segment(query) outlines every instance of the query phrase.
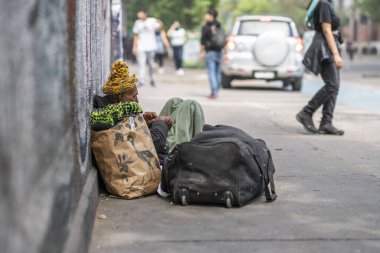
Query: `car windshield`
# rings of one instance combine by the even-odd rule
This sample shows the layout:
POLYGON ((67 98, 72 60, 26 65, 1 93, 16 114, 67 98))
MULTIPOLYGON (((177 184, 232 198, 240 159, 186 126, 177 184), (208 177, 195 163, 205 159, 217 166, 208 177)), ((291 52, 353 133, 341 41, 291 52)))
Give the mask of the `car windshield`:
POLYGON ((276 21, 272 21, 268 22, 269 21, 250 20, 240 21, 240 26, 238 31, 238 35, 258 36, 262 34, 263 33, 270 31, 271 32, 278 32, 288 37, 292 35, 290 27, 290 24, 287 22, 276 21))

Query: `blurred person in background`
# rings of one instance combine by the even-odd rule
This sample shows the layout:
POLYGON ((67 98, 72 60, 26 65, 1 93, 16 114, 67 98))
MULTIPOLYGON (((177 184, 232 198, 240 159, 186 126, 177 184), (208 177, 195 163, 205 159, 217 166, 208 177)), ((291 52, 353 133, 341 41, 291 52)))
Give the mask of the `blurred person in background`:
POLYGON ((157 49, 156 36, 156 31, 159 27, 159 24, 155 18, 149 17, 147 9, 143 8, 138 11, 137 16, 138 20, 135 21, 133 28, 134 38, 133 42, 133 46, 132 53, 136 56, 138 64, 139 82, 139 86, 143 86, 145 79, 146 64, 148 64, 150 81, 151 86, 155 87, 155 83, 153 75, 153 67, 155 54, 157 49))
POLYGON ((346 43, 346 51, 349 56, 350 61, 353 61, 354 60, 354 56, 355 52, 356 51, 355 46, 352 40, 348 40, 346 43))
POLYGON ((158 71, 159 75, 164 73, 164 60, 166 51, 170 51, 170 44, 166 35, 164 28, 164 26, 161 20, 157 20, 158 26, 155 35, 156 40, 157 48, 155 56, 156 62, 157 62, 159 67, 158 71))
POLYGON ((170 43, 172 47, 175 63, 176 71, 176 75, 181 76, 185 75, 182 67, 183 57, 183 47, 186 41, 186 29, 182 28, 179 21, 178 21, 173 22, 173 23, 169 29, 167 34, 170 39, 170 43))
POLYGON ((207 68, 211 92, 208 98, 213 99, 217 98, 221 83, 221 66, 222 50, 225 46, 216 45, 215 39, 221 30, 224 33, 222 30, 221 25, 217 20, 218 13, 214 8, 209 8, 204 16, 206 23, 202 28, 201 41, 201 46, 200 59, 205 59, 206 66, 207 68))
POLYGON ((339 30, 341 22, 339 17, 333 6, 333 0, 320 0, 314 10, 313 16, 314 28, 316 32, 311 45, 305 55, 303 63, 307 69, 317 75, 320 74, 325 84, 313 97, 303 109, 296 115, 296 119, 301 123, 306 130, 312 133, 316 133, 336 135, 343 135, 344 131, 333 126, 332 121, 340 84, 340 78, 339 71, 343 66, 343 61, 340 54, 340 46, 342 42, 339 30), (322 113, 323 116, 318 130, 315 126, 312 118, 314 113, 320 106, 323 106, 322 113))

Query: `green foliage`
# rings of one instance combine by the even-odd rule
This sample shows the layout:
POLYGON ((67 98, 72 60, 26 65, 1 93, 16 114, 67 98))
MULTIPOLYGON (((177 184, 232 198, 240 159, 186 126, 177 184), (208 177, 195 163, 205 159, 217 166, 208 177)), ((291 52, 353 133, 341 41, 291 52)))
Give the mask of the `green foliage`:
POLYGON ((270 1, 266 0, 240 0, 237 5, 235 10, 233 11, 234 15, 251 14, 265 13, 269 13, 273 11, 275 7, 271 5, 270 1))
POLYGON ((341 25, 342 27, 349 24, 349 17, 345 11, 339 11, 339 13, 338 14, 341 19, 341 25))
MULTIPOLYGON (((292 18, 296 24, 299 30, 305 29, 304 20, 306 12, 306 7, 309 1, 307 0, 122 0, 126 8, 128 29, 131 29, 136 18, 137 11, 142 7, 148 8, 151 16, 155 17, 163 21, 166 30, 168 29, 172 22, 176 20, 180 21, 185 28, 190 29, 198 29, 203 22, 203 16, 208 7, 212 6, 217 8, 219 12, 219 19, 228 29, 235 17, 242 15, 250 15, 265 14, 285 16, 292 18)), ((359 0, 365 3, 370 2, 372 4, 380 0, 359 0)), ((378 8, 370 7, 376 12, 378 8)))
POLYGON ((304 29, 304 19, 306 12, 306 7, 309 1, 301 0, 222 0, 220 6, 221 14, 223 22, 227 23, 227 26, 231 24, 231 21, 227 19, 233 19, 238 16, 243 15, 261 15, 259 14, 277 15, 289 17, 293 19, 299 29, 304 29))
POLYGON ((143 7, 148 9, 151 16, 160 19, 164 24, 166 31, 172 23, 177 20, 180 21, 183 26, 188 29, 191 29, 195 28, 201 24, 203 20, 203 15, 208 7, 212 6, 217 7, 220 0, 150 0, 122 0, 126 11, 127 19, 127 23, 129 30, 133 27, 134 22, 137 18, 136 15, 138 10, 143 7))
POLYGON ((209 7, 214 7, 215 9, 218 5, 219 0, 193 0, 192 3, 191 7, 190 7, 185 10, 185 14, 191 16, 191 20, 192 28, 195 26, 199 26, 203 21, 203 18, 204 14, 209 7))
POLYGON ((369 14, 370 17, 375 21, 380 22, 380 15, 379 0, 362 0, 358 1, 358 7, 363 11, 369 14))

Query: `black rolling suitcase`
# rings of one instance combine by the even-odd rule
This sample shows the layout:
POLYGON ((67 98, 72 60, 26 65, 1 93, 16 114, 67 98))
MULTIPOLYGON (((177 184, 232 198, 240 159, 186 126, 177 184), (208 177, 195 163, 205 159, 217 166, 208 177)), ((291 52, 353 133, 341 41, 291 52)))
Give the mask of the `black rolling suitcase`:
POLYGON ((212 126, 206 125, 203 132, 196 135, 191 141, 177 145, 169 157, 164 165, 162 183, 166 189, 171 195, 173 202, 185 205, 193 203, 208 204, 220 204, 225 205, 229 208, 233 206, 239 207, 244 205, 258 197, 264 192, 266 197, 267 201, 273 201, 277 197, 275 191, 273 176, 275 170, 272 159, 271 154, 264 141, 253 138, 241 130, 230 126, 212 126))

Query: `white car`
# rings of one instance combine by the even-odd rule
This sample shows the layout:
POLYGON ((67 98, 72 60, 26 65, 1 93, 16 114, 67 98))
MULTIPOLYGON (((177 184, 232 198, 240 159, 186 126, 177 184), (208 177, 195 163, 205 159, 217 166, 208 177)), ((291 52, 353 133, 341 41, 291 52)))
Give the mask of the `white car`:
POLYGON ((275 80, 283 80, 284 86, 291 84, 295 91, 301 90, 304 71, 302 63, 304 46, 302 40, 299 36, 295 23, 289 18, 276 16, 242 16, 237 18, 230 35, 227 40, 226 50, 224 56, 222 66, 222 88, 231 88, 231 82, 235 79, 258 79, 270 81, 275 80))

